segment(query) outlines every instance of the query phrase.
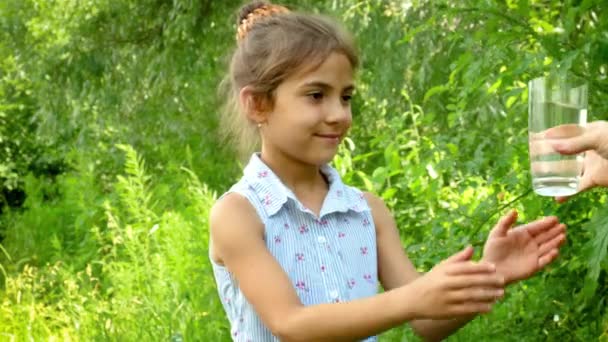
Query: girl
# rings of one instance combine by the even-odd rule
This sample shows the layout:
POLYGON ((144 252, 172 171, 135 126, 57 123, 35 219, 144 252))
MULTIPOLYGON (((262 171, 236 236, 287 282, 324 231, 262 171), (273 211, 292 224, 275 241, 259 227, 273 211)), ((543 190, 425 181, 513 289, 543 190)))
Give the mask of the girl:
POLYGON ((350 101, 354 88, 353 75, 358 59, 352 40, 339 26, 324 17, 291 12, 284 7, 255 1, 241 10, 238 22, 237 47, 232 59, 228 81, 234 111, 228 122, 246 147, 252 145, 246 138, 251 130, 261 138, 261 152, 252 155, 241 180, 217 201, 211 211, 211 258, 220 296, 231 325, 232 338, 237 341, 348 341, 364 339, 375 341, 374 335, 405 322, 410 323, 416 333, 428 340, 443 339, 478 314, 489 312, 495 301, 503 296, 505 285, 528 277, 555 259, 559 245, 564 241, 565 227, 552 217, 510 230, 516 219, 514 211, 500 220, 486 241, 482 262, 471 262, 473 250, 469 247, 453 255, 423 275, 418 274, 402 248, 395 221, 380 198, 343 184, 337 171, 328 165, 351 125, 350 101), (378 280, 384 291, 378 295, 378 280))

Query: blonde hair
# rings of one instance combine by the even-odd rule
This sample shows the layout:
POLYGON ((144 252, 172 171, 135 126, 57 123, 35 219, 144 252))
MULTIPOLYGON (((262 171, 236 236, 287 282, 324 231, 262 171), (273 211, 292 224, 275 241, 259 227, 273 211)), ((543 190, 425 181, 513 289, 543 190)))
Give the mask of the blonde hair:
POLYGON ((271 109, 274 103, 274 92, 281 82, 295 73, 307 68, 314 69, 324 62, 331 53, 336 52, 346 55, 354 70, 358 65, 358 56, 353 39, 343 28, 334 21, 324 16, 293 12, 282 6, 274 5, 264 1, 256 1, 241 7, 237 21, 237 45, 232 55, 229 72, 222 82, 221 91, 225 99, 225 105, 220 125, 223 137, 234 143, 240 156, 244 159, 259 146, 259 135, 254 123, 247 119, 239 103, 239 91, 249 85, 254 96, 265 105, 265 109, 271 109))

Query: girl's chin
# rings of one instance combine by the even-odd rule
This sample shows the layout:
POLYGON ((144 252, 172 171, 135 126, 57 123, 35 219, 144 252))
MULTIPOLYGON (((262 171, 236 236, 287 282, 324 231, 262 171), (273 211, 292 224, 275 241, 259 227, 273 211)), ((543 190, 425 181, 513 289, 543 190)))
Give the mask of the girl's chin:
POLYGON ((321 148, 293 150, 287 153, 291 158, 305 164, 319 166, 324 165, 329 163, 333 160, 337 153, 338 147, 330 149, 326 148, 321 148))
POLYGON ((337 153, 337 151, 331 151, 333 152, 327 151, 323 151, 325 152, 320 153, 316 156, 315 157, 315 164, 319 165, 323 165, 328 163, 332 161, 337 153))

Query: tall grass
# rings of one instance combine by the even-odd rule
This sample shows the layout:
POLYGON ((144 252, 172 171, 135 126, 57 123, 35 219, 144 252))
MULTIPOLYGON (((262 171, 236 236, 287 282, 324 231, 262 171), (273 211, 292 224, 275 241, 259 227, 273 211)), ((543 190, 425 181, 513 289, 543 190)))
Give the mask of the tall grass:
POLYGON ((208 234, 207 215, 215 195, 186 167, 173 178, 176 190, 169 196, 155 196, 154 190, 160 186, 146 173, 145 164, 131 146, 119 145, 125 156, 124 173, 118 176, 108 194, 102 192, 88 170, 82 168, 57 178, 54 183, 45 183, 34 177, 28 177, 28 200, 25 211, 10 213, 6 218, 9 228, 3 245, 11 247, 3 256, 6 270, 0 314, 0 336, 16 341, 29 340, 200 340, 202 336, 212 341, 228 339, 227 324, 217 299, 208 258, 208 234), (57 192, 51 204, 45 200, 44 193, 57 192), (34 251, 50 250, 49 255, 37 256, 34 251))

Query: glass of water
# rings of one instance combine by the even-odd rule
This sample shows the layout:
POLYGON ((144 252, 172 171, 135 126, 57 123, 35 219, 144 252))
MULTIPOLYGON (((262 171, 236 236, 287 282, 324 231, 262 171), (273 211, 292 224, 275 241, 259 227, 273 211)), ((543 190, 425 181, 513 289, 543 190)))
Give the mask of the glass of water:
POLYGON ((556 139, 570 138, 581 134, 587 121, 587 84, 583 81, 570 75, 551 75, 530 80, 528 88, 529 94, 529 149, 532 181, 534 192, 542 196, 569 196, 576 193, 582 171, 584 154, 572 155, 562 155, 553 149, 552 144, 556 139))

